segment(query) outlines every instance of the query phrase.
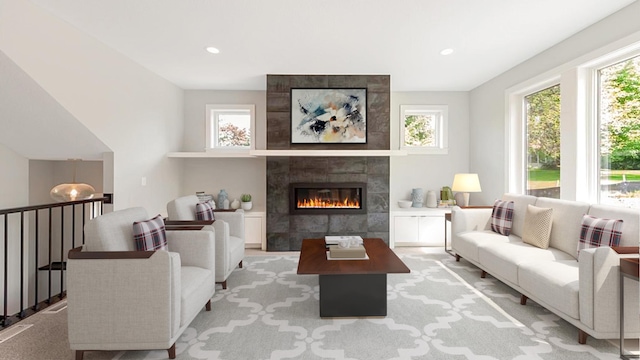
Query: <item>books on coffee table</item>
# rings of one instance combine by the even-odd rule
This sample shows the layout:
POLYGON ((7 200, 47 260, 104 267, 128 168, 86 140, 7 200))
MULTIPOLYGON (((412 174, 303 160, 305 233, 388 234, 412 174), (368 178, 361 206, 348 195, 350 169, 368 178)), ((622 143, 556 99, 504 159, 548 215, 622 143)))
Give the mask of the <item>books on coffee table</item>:
POLYGON ((325 236, 325 241, 326 245, 336 245, 342 240, 358 240, 361 244, 363 240, 361 236, 325 236))

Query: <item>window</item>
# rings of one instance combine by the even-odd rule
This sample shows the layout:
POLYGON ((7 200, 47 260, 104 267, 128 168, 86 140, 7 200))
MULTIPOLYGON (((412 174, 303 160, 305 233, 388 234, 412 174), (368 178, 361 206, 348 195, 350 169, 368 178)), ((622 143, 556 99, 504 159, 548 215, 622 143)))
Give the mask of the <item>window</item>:
POLYGON ((206 112, 207 116, 206 125, 206 146, 207 150, 219 150, 226 149, 231 150, 250 149, 254 149, 255 145, 254 137, 255 119, 255 105, 206 105, 206 112))
POLYGON ((526 188, 527 194, 555 198, 560 198, 560 85, 555 85, 525 96, 524 101, 526 128, 527 157, 526 164, 527 181, 526 188))
POLYGON ((400 110, 401 121, 400 132, 400 148, 410 153, 435 154, 447 154, 447 137, 448 107, 445 105, 401 105, 400 110))
POLYGON ((600 203, 630 207, 640 208, 640 56, 631 58, 599 69, 597 73, 598 77, 598 97, 599 165, 599 181, 598 192, 600 203))

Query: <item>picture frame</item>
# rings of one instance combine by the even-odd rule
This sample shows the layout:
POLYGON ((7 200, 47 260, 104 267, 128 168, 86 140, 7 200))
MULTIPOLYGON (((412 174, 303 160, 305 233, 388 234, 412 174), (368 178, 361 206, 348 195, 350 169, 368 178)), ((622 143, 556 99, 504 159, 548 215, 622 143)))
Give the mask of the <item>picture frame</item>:
POLYGON ((291 88, 291 144, 317 144, 340 143, 367 144, 367 125, 366 121, 367 99, 367 88, 291 88))

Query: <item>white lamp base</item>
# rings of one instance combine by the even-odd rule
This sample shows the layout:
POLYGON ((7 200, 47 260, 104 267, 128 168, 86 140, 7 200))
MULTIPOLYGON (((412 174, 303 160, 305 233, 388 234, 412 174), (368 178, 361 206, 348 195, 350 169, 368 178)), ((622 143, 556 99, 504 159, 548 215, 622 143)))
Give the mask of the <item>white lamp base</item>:
POLYGON ((459 192, 455 194, 456 205, 460 206, 461 207, 465 207, 469 205, 469 201, 470 193, 464 192, 459 192))

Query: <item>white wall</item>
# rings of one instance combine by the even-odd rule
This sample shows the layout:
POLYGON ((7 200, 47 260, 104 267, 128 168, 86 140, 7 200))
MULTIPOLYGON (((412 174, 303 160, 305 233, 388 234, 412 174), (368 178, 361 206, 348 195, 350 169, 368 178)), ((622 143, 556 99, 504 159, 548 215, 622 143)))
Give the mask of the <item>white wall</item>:
MULTIPOLYGON (((0 209, 4 209, 24 206, 28 204, 29 164, 27 159, 0 144, 0 169, 6 169, 0 172, 0 209)), ((20 275, 20 215, 10 215, 8 225, 8 281, 9 285, 8 316, 19 311, 20 275)), ((5 246, 4 231, 5 217, 0 215, 0 264, 5 264, 4 244, 5 246)), ((0 317, 4 307, 3 292, 4 266, 0 266, 0 317)), ((26 228, 25 238, 28 239, 28 222, 25 222, 26 228)), ((24 246, 28 254, 28 242, 24 246)))
MULTIPOLYGON (((150 213, 166 213, 166 203, 180 193, 180 166, 166 157, 166 152, 177 151, 182 140, 183 94, 182 90, 92 38, 26 0, 0 0, 0 49, 113 151, 112 179, 104 178, 105 187, 113 184, 113 189, 105 188, 105 192, 114 192, 114 210, 141 205, 150 213), (147 186, 141 186, 142 177, 147 177, 147 186)), ((111 176, 111 169, 105 169, 104 176, 111 176)))
MULTIPOLYGON (((469 97, 467 92, 392 92, 391 97, 391 149, 399 149, 400 139, 400 105, 448 105, 449 122, 449 150, 447 155, 419 155, 397 156, 391 157, 390 164, 390 204, 391 208, 397 207, 397 200, 405 199, 410 200, 412 188, 423 188, 425 193, 429 190, 434 190, 439 198, 439 190, 444 186, 451 186, 456 172, 469 172, 469 97)), ((469 199, 473 205, 476 201, 477 197, 473 194, 469 199)), ((481 176, 480 180, 483 187, 485 182, 481 176)))
MULTIPOLYGON (((253 209, 257 211, 266 211, 266 158, 226 158, 184 159, 171 159, 182 167, 181 195, 194 194, 197 190, 217 196, 220 189, 225 189, 230 199, 239 198, 242 193, 250 193, 253 197, 253 209)), ((254 104, 256 111, 256 149, 266 149, 266 91, 224 91, 186 90, 184 97, 184 143, 182 151, 205 151, 205 121, 206 117, 205 106, 209 104, 254 104)))
POLYGON ((470 93, 470 130, 469 153, 470 171, 479 173, 483 191, 479 194, 474 194, 479 204, 491 204, 507 190, 505 179, 506 172, 505 155, 505 125, 506 115, 505 90, 515 85, 528 80, 589 53, 640 31, 640 22, 637 17, 640 12, 640 2, 636 2, 578 33, 553 47, 474 89, 470 93))

